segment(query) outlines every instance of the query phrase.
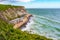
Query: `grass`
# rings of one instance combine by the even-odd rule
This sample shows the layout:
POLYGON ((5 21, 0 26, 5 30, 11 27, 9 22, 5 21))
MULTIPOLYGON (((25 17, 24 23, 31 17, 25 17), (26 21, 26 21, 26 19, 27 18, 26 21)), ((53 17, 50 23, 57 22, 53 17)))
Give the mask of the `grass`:
POLYGON ((0 20, 0 40, 51 40, 53 39, 49 39, 45 37, 34 34, 30 34, 26 32, 23 32, 19 29, 13 29, 13 25, 11 24, 6 23, 6 22, 1 19, 0 20))
POLYGON ((24 8, 24 6, 20 6, 8 5, 4 5, 0 4, 0 11, 4 11, 8 9, 9 8, 16 8, 21 7, 19 8, 24 8))

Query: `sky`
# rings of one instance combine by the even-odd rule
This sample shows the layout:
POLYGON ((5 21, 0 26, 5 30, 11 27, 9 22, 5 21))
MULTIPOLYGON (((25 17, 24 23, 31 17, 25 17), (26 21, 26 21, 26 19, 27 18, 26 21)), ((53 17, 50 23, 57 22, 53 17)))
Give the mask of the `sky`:
POLYGON ((25 8, 60 8, 60 0, 0 0, 0 4, 8 4, 20 6, 25 6, 25 8))

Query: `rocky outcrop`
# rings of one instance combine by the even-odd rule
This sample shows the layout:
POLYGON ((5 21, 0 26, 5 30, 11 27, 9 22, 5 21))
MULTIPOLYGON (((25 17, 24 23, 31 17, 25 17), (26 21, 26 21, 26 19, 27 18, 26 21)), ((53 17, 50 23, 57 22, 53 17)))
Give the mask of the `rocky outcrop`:
POLYGON ((14 27, 12 28, 16 29, 21 27, 29 21, 29 18, 33 15, 30 14, 28 14, 24 16, 23 20, 14 25, 14 27))

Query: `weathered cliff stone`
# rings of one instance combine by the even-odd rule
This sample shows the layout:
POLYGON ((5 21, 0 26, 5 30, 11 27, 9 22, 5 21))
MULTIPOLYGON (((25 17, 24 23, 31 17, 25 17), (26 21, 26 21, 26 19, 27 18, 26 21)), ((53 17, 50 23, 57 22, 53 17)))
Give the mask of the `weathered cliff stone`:
POLYGON ((15 29, 20 28, 27 23, 32 15, 30 14, 28 14, 24 16, 23 20, 14 25, 13 29, 14 28, 15 29))
POLYGON ((24 7, 20 7, 22 8, 18 7, 16 8, 9 8, 6 10, 1 12, 0 15, 0 19, 2 17, 2 20, 3 18, 6 22, 7 20, 10 21, 14 19, 19 18, 26 13, 23 13, 27 11, 24 10, 24 7), (21 10, 22 10, 22 11, 21 12, 21 10), (3 16, 1 16, 1 15, 2 15, 3 16))
POLYGON ((26 24, 29 20, 30 16, 32 16, 32 15, 27 13, 24 7, 15 7, 17 8, 11 7, 13 8, 9 8, 1 12, 0 13, 0 18, 9 23, 15 24, 14 25, 13 29, 14 27, 14 29, 19 28, 26 24))
MULTIPOLYGON (((0 18, 7 22, 10 21, 5 17, 7 16, 3 15, 3 12, 0 12, 0 18)), ((5 12, 4 11, 4 13, 5 13, 5 12)))

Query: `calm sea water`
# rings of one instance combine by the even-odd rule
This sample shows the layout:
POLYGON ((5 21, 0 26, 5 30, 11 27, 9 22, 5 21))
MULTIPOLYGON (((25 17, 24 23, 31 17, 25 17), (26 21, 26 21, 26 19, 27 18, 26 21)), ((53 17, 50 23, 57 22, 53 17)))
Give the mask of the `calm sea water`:
POLYGON ((60 9, 27 9, 27 12, 33 15, 33 17, 31 17, 30 22, 27 23, 29 24, 27 24, 25 29, 23 29, 32 33, 35 33, 40 35, 45 36, 48 38, 52 38, 54 40, 60 40, 60 9))

